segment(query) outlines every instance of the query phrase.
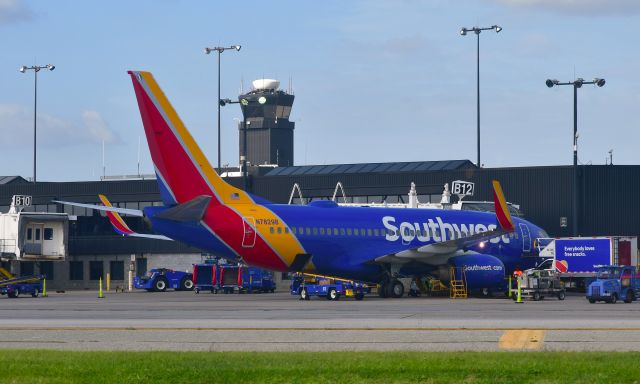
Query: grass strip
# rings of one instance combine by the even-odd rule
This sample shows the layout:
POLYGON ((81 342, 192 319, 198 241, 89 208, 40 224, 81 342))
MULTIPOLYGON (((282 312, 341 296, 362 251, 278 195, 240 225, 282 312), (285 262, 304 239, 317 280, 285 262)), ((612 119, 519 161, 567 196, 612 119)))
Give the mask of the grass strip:
POLYGON ((639 382, 640 368, 637 363, 640 353, 554 352, 437 352, 311 352, 293 353, 263 352, 220 352, 210 353, 188 352, 90 352, 38 350, 0 350, 1 383, 5 384, 24 383, 187 383, 327 383, 331 382, 358 383, 574 383, 624 383, 639 382))

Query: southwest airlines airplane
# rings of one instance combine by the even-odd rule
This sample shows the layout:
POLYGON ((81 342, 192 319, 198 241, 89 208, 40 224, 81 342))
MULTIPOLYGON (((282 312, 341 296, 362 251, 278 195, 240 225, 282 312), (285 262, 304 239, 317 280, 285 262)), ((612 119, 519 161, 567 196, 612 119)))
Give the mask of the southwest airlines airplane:
POLYGON ((526 255, 536 237, 549 237, 542 229, 524 220, 510 216, 499 182, 493 181, 495 213, 456 210, 341 207, 331 201, 315 201, 305 206, 275 204, 229 185, 214 171, 150 72, 130 71, 164 207, 145 207, 143 211, 112 207, 105 196, 100 196, 104 206, 62 202, 106 211, 116 231, 122 235, 181 241, 225 258, 241 260, 246 264, 277 271, 300 271, 381 284, 383 296, 400 297, 404 289, 399 277, 430 275, 448 281, 451 266, 465 269, 468 289, 503 287, 505 274, 532 265, 526 255), (120 214, 146 216, 152 224, 155 235, 135 233, 126 224, 120 214))

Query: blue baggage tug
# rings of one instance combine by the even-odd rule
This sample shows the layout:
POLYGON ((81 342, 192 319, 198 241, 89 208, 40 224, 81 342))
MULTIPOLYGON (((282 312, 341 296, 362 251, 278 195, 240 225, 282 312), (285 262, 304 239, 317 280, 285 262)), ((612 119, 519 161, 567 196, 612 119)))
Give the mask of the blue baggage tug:
POLYGON ((328 277, 309 274, 296 274, 293 279, 290 287, 292 295, 298 295, 301 300, 310 300, 311 296, 325 297, 328 300, 339 300, 341 296, 353 297, 357 300, 362 300, 365 294, 370 292, 370 288, 361 283, 342 279, 328 277))
POLYGON ((150 269, 145 276, 135 277, 134 282, 135 289, 145 289, 150 292, 163 292, 170 288, 179 291, 187 291, 195 289, 191 273, 162 268, 150 269))

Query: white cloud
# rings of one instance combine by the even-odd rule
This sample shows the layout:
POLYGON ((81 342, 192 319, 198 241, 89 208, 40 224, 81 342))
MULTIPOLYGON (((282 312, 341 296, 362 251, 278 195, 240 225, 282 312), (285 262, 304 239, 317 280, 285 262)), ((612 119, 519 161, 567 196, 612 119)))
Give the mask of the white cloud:
MULTIPOLYGON (((105 121, 97 111, 82 111, 83 124, 80 124, 44 113, 38 113, 37 122, 38 145, 48 147, 70 146, 91 143, 104 143, 117 144, 122 142, 117 133, 110 129, 105 121)), ((33 137, 33 111, 22 106, 11 104, 0 105, 0 148, 11 148, 22 145, 24 141, 31 141, 33 137)))
POLYGON ((26 6, 26 2, 21 0, 0 0, 0 25, 26 20, 30 20, 35 16, 32 10, 26 6))
POLYGON ((504 4, 515 7, 537 9, 568 14, 588 16, 593 16, 628 15, 640 13, 640 1, 636 0, 492 0, 504 4))
POLYGON ((88 131, 90 137, 106 143, 119 143, 121 140, 114 131, 110 130, 106 122, 103 118, 98 112, 94 111, 84 111, 82 114, 82 118, 85 126, 88 131))

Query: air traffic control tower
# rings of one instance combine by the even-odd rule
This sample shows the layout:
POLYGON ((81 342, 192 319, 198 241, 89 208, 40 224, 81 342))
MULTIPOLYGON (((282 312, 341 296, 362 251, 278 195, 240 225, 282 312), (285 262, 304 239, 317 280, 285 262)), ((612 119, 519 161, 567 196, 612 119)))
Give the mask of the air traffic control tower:
POLYGON ((294 95, 279 89, 280 82, 272 79, 260 79, 252 82, 253 90, 239 96, 242 111, 245 119, 238 123, 240 156, 244 153, 243 141, 244 127, 245 121, 247 132, 247 162, 252 166, 268 164, 276 164, 280 166, 294 166, 294 122, 289 121, 294 95))

